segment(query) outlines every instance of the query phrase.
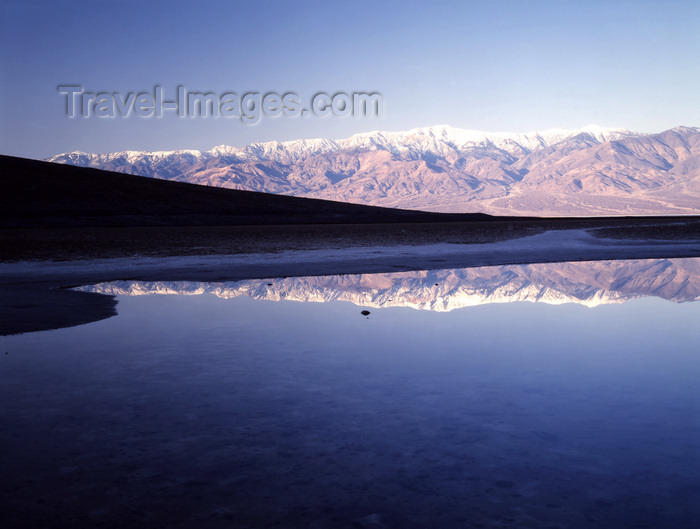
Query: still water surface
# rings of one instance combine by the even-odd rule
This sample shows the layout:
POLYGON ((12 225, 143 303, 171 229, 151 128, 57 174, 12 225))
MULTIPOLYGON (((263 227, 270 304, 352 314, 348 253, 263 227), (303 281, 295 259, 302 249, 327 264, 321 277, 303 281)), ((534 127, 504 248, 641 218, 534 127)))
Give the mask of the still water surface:
MULTIPOLYGON (((10 527, 311 527, 315 528, 608 527, 696 528, 700 519, 700 302, 680 303, 636 293, 612 296, 614 303, 489 303, 443 311, 337 300, 317 303, 212 294, 219 284, 200 295, 119 295, 119 316, 79 327, 2 338, 0 404, 2 410, 0 503, 10 527)), ((348 291, 376 288, 388 288, 407 278, 399 275, 324 278, 348 291)), ((460 276, 456 271, 417 273, 425 285, 460 276)), ((698 262, 693 259, 682 282, 692 287, 698 262)), ((278 292, 283 279, 255 284, 278 292)), ((148 285, 131 285, 132 292, 148 290, 148 285)))

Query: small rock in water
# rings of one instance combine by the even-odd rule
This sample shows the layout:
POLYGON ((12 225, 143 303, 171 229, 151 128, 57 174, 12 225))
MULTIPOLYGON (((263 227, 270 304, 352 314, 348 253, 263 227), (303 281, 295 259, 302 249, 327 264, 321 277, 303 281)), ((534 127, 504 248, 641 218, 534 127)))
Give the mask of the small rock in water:
POLYGON ((362 310, 361 313, 362 315, 366 316, 370 314, 370 311, 366 310, 362 310))

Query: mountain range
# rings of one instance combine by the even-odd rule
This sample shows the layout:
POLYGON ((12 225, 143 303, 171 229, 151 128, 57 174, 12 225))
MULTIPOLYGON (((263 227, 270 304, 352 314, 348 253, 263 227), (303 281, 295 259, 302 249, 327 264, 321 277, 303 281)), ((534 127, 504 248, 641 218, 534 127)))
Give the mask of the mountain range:
POLYGON ((590 126, 576 130, 555 129, 537 133, 489 133, 436 125, 403 132, 374 132, 359 134, 343 140, 312 139, 283 142, 254 143, 243 147, 220 146, 207 151, 185 150, 152 152, 130 151, 102 154, 74 152, 55 155, 47 161, 204 185, 379 206, 440 212, 479 212, 500 215, 558 216, 700 214, 700 128, 678 127, 654 135, 625 130, 590 126))
POLYGON ((652 296, 675 302, 700 301, 700 258, 551 263, 376 274, 298 277, 230 282, 174 282, 114 281, 76 288, 76 290, 114 295, 180 294, 187 295, 212 294, 226 299, 244 296, 262 300, 315 302, 348 301, 362 307, 405 307, 442 312, 474 305, 520 301, 541 302, 550 304, 575 303, 590 307, 621 302, 641 297, 652 296))

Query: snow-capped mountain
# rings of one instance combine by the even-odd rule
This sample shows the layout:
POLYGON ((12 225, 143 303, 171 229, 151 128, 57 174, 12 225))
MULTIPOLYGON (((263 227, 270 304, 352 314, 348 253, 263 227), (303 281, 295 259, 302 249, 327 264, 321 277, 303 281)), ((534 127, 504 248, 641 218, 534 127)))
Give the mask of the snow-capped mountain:
POLYGON ((186 150, 151 152, 127 151, 105 154, 69 153, 53 156, 49 161, 206 185, 386 206, 434 211, 550 215, 686 214, 700 212, 700 128, 679 127, 656 135, 591 126, 576 130, 553 130, 529 133, 487 133, 437 125, 403 132, 369 132, 341 140, 319 139, 256 143, 239 148, 223 145, 207 151, 186 150))
POLYGON ((700 301, 700 259, 682 259, 599 261, 497 266, 459 269, 377 274, 305 277, 216 283, 116 281, 81 287, 77 290, 117 295, 181 294, 186 295, 213 294, 224 299, 245 296, 257 299, 311 302, 348 301, 362 307, 409 307, 422 310, 445 311, 482 304, 521 301, 540 302, 552 304, 575 303, 591 307, 603 304, 618 303, 645 296, 653 296, 676 302, 700 301))

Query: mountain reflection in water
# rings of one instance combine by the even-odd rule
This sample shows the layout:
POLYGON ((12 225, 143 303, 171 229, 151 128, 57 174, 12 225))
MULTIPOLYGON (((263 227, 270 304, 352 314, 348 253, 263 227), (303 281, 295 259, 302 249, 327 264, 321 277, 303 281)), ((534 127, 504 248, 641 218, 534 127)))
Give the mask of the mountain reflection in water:
POLYGON ((157 294, 195 295, 209 293, 225 299, 243 296, 264 300, 288 300, 308 302, 348 301, 360 306, 378 307, 409 307, 422 310, 445 311, 482 304, 527 301, 553 304, 576 303, 592 307, 603 304, 618 303, 639 297, 652 296, 676 302, 697 301, 700 297, 700 258, 596 261, 497 266, 393 273, 300 277, 229 282, 155 281, 113 281, 77 288, 83 291, 130 296, 157 294))

